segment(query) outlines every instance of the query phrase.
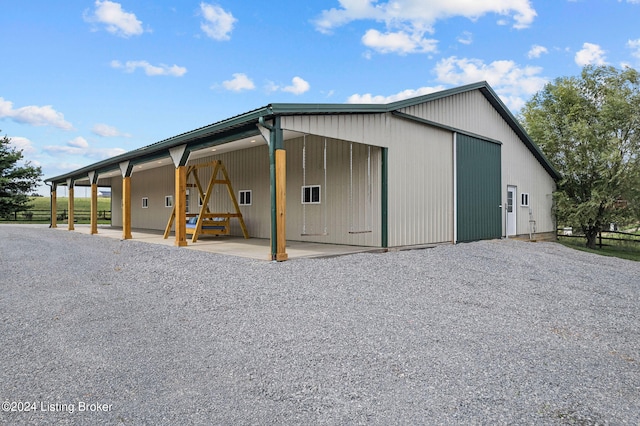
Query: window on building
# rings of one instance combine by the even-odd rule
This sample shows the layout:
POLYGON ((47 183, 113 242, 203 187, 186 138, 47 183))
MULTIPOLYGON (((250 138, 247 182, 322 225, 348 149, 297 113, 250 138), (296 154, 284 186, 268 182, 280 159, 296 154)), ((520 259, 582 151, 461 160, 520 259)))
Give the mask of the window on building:
POLYGON ((142 208, 148 208, 148 197, 143 197, 142 200, 142 208))
POLYGON ((308 186, 302 186, 302 204, 321 204, 321 185, 310 185, 308 186))
POLYGON ((172 195, 169 195, 165 196, 165 207, 173 207, 173 197, 172 195))
POLYGON ((186 191, 185 208, 185 210, 188 214, 190 207, 190 192, 188 188, 186 191))
POLYGON ((239 193, 239 205, 244 206, 248 206, 252 205, 252 191, 250 190, 240 190, 239 193))
POLYGON ((530 206, 529 205, 529 194, 527 193, 521 193, 521 206, 526 207, 530 206))

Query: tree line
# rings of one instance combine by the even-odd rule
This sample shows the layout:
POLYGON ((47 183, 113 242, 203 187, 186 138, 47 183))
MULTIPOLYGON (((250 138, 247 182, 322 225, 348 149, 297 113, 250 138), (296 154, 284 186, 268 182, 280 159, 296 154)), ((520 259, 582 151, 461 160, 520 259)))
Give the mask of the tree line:
POLYGON ((581 229, 585 235, 587 248, 595 248, 598 231, 609 228, 610 223, 631 223, 640 221, 640 77, 638 72, 633 68, 618 69, 608 66, 586 66, 578 77, 562 77, 547 85, 527 102, 520 115, 520 120, 528 133, 562 176, 554 196, 554 207, 559 224, 581 229))

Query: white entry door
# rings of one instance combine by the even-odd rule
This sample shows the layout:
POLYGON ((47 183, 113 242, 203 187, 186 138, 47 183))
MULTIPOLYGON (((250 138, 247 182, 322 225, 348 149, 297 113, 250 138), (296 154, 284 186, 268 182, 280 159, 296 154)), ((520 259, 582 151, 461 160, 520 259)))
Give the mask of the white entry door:
POLYGON ((507 186, 507 202, 506 223, 507 235, 509 236, 517 234, 516 222, 516 216, 517 188, 514 186, 507 186))

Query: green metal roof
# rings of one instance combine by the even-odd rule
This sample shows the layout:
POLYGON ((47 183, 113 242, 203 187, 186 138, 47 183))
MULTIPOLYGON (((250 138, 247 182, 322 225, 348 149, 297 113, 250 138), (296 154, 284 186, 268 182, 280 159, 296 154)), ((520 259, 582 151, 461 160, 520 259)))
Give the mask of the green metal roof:
POLYGON ((145 162, 156 158, 168 156, 168 149, 185 144, 192 148, 222 144, 243 137, 260 134, 256 125, 261 116, 268 120, 274 116, 336 114, 376 114, 392 112, 415 105, 475 90, 479 90, 520 138, 552 177, 559 180, 559 174, 503 103, 487 82, 479 82, 387 104, 333 104, 273 103, 221 121, 196 129, 169 138, 84 167, 62 175, 46 179, 47 182, 64 183, 68 179, 84 179, 90 171, 106 172, 118 169, 121 162, 130 161, 137 163, 145 162))

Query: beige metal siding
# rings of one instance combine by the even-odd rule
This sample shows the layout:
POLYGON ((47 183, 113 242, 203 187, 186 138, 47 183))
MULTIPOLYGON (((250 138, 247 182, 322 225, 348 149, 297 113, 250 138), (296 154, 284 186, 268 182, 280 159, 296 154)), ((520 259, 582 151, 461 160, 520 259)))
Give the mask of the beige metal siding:
POLYGON ((389 197, 389 246, 395 246, 426 244, 453 241, 453 138, 452 133, 435 128, 401 119, 394 118, 391 125, 393 137, 391 141, 388 155, 389 165, 388 193, 389 197))
POLYGON ((346 141, 309 135, 305 137, 287 140, 285 144, 287 155, 287 239, 292 240, 370 246, 381 246, 380 201, 380 149, 346 141), (303 183, 307 185, 321 185, 321 204, 302 204, 302 189, 303 183), (325 174, 325 140, 326 142, 326 177, 325 174))
MULTIPOLYGON (((480 92, 476 90, 403 109, 402 112, 433 121, 502 142, 502 204, 506 203, 506 193, 507 185, 516 186, 518 191, 517 210, 517 234, 525 234, 529 233, 529 208, 520 207, 520 193, 530 193, 530 204, 538 232, 553 232, 555 227, 551 211, 552 203, 552 194, 555 189, 555 182, 515 133, 480 92)), ((503 216, 503 236, 506 231, 503 216)))
POLYGON ((122 227, 122 179, 118 177, 111 178, 111 212, 112 218, 111 225, 117 227, 122 227))
MULTIPOLYGON (((373 246, 381 245, 381 147, 388 147, 388 242, 391 247, 453 241, 453 223, 454 195, 453 132, 380 113, 375 114, 307 115, 282 117, 282 128, 308 135, 285 141, 287 156, 287 240, 295 240, 373 246), (304 183, 322 186, 322 203, 317 205, 301 205, 301 189, 303 182, 303 146, 306 142, 304 183), (327 146, 325 183, 325 139, 327 146)), ((553 180, 504 120, 479 91, 473 91, 406 108, 402 112, 502 142, 502 199, 506 202, 506 185, 516 185, 518 190, 518 234, 528 233, 529 210, 519 205, 521 192, 529 193, 532 212, 539 232, 552 231, 551 194, 555 188, 553 180)), ((270 238, 270 202, 268 146, 261 146, 195 160, 198 164, 220 158, 228 169, 236 196, 239 190, 252 190, 252 205, 241 207, 251 237, 270 238)), ((164 230, 170 210, 164 208, 164 196, 173 194, 174 167, 170 166, 144 172, 134 172, 132 178, 132 226, 164 230), (142 212, 141 201, 142 196, 149 197, 150 208, 142 212)), ((209 206, 213 212, 229 212, 234 211, 225 187, 217 184, 209 206)), ((113 192, 113 225, 121 225, 121 182, 114 178, 113 192)), ((190 188, 190 211, 197 211, 198 198, 195 188, 190 188)), ((202 171, 201 178, 203 185, 207 184, 211 171, 202 171)), ((241 235, 239 227, 234 223, 232 231, 234 235, 241 235)))
MULTIPOLYGON (((350 142, 327 139, 327 171, 325 184, 324 163, 325 159, 324 144, 325 138, 307 136, 306 173, 307 184, 318 184, 322 186, 322 203, 318 205, 301 205, 303 138, 286 141, 287 155, 287 239, 291 240, 374 246, 380 246, 380 149, 350 142), (304 226, 308 227, 307 234, 324 233, 325 223, 327 228, 327 235, 320 236, 302 235, 304 226)), ((240 190, 252 190, 252 206, 240 206, 251 237, 270 238, 270 199, 268 146, 262 145, 257 147, 201 158, 188 163, 201 164, 217 159, 222 160, 228 171, 236 198, 240 190)), ((132 176, 132 227, 163 230, 172 210, 164 207, 164 195, 172 195, 174 190, 174 166, 168 166, 145 171, 134 172, 132 176), (149 209, 142 209, 141 197, 149 197, 149 209)), ((233 212, 233 207, 225 185, 215 184, 208 207, 213 212, 233 212)), ((199 211, 197 189, 189 187, 189 212, 199 211)), ((205 191, 214 168, 202 168, 198 174, 205 191)), ((112 191, 114 204, 121 205, 121 185, 116 184, 112 191)), ((121 226, 121 207, 114 210, 114 225, 121 226)), ((237 221, 232 219, 232 235, 242 235, 237 221)))
POLYGON ((165 208, 165 196, 173 196, 174 192, 174 181, 175 167, 171 165, 164 166, 144 171, 136 171, 135 166, 131 178, 131 218, 132 228, 136 228, 164 230, 173 208, 165 208), (148 198, 148 208, 142 208, 142 197, 148 198))
POLYGON ((555 189, 555 183, 552 179, 533 158, 529 151, 523 146, 512 144, 503 148, 502 180, 503 184, 503 203, 506 203, 506 185, 512 185, 517 187, 516 211, 517 225, 516 234, 527 234, 529 230, 529 215, 530 209, 538 232, 552 232, 556 229, 551 212, 553 203, 552 193, 555 189), (523 192, 529 194, 529 207, 522 207, 519 201, 523 192))
POLYGON ((313 116, 309 115, 297 116, 290 116, 282 117, 281 125, 283 129, 297 131, 306 134, 313 134, 338 140, 351 141, 374 146, 384 147, 388 146, 389 133, 388 124, 388 114, 345 114, 343 115, 321 115, 313 116))
MULTIPOLYGON (((415 245, 451 241, 453 237, 453 173, 452 134, 435 128, 410 122, 393 117, 389 114, 348 114, 340 116, 327 115, 283 117, 282 128, 334 138, 338 138, 380 147, 389 147, 389 202, 388 206, 389 220, 388 234, 390 246, 415 245)), ((380 160, 380 150, 376 149, 376 154, 378 165, 380 160)), ((348 182, 348 175, 342 175, 342 182, 348 182)), ((379 203, 374 209, 376 214, 380 212, 379 203)), ((334 218, 338 222, 346 218, 338 216, 334 218)), ((375 193, 378 197, 381 191, 376 188, 375 193)), ((381 219, 376 216, 376 224, 381 219)), ((338 157, 345 158, 344 153, 338 157)))

